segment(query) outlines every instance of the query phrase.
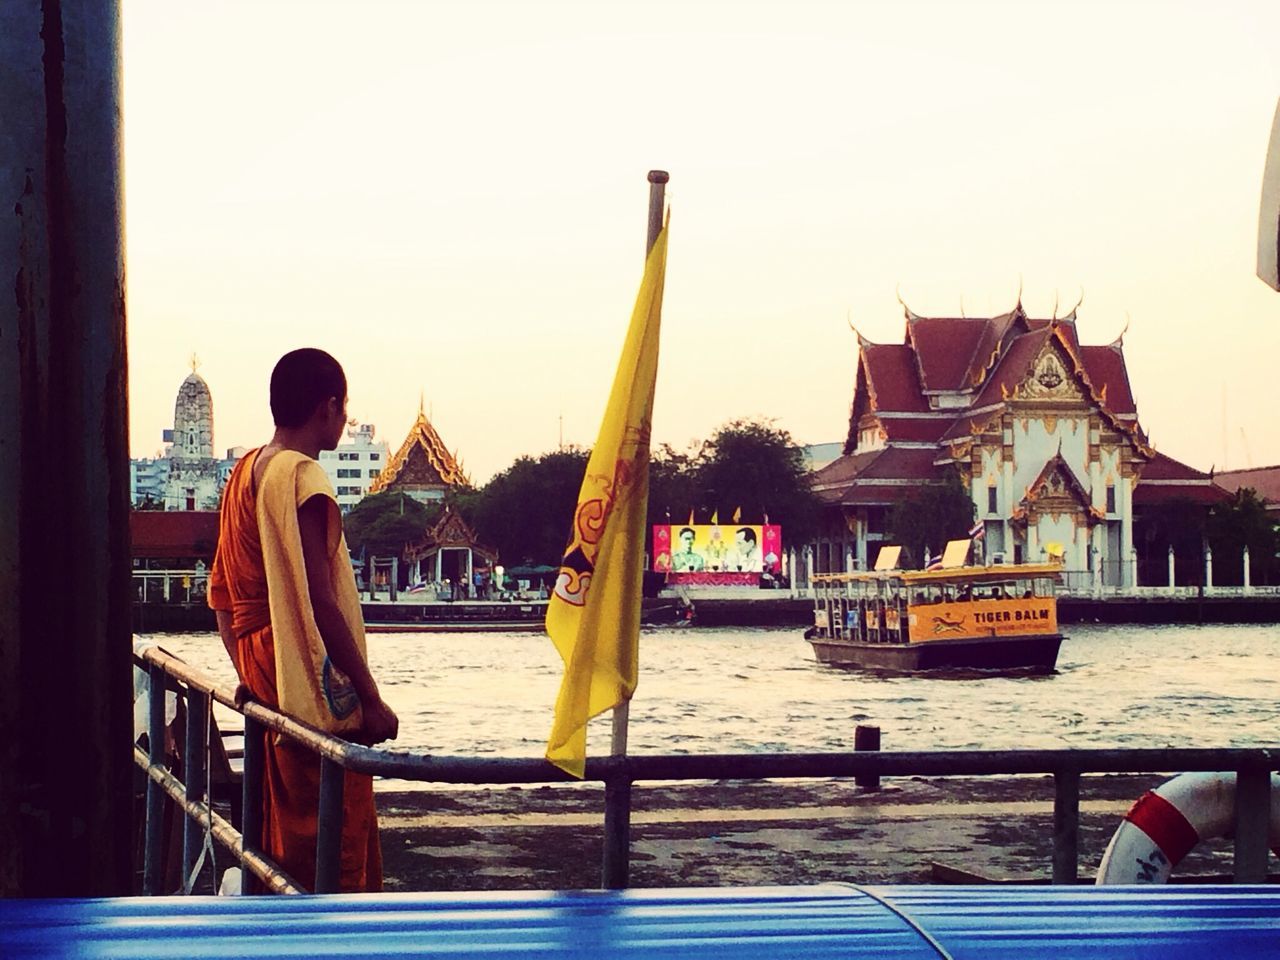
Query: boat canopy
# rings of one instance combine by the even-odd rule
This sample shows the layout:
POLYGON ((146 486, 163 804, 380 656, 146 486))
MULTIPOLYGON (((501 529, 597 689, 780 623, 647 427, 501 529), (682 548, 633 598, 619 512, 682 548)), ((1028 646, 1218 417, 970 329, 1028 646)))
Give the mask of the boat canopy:
POLYGON ((881 571, 866 571, 832 574, 818 574, 813 577, 814 584, 888 583, 895 582, 911 585, 983 584, 1011 581, 1048 578, 1056 581, 1060 580, 1063 567, 1058 562, 1030 564, 956 567, 913 571, 903 570, 881 571))

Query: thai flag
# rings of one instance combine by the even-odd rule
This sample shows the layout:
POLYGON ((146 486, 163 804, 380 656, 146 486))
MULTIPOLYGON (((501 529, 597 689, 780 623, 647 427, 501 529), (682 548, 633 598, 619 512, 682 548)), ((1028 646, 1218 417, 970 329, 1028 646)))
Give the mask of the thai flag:
POLYGON ((968 530, 968 536, 975 541, 984 539, 985 533, 985 521, 980 519, 968 530))
POLYGON ((924 569, 927 571, 930 570, 940 569, 942 564, 943 556, 941 553, 935 558, 930 559, 930 553, 926 547, 925 558, 925 565, 924 569))

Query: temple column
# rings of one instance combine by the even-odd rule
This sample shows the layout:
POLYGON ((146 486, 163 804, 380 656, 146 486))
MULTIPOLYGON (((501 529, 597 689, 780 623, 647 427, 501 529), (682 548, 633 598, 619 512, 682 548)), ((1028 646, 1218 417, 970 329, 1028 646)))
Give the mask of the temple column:
POLYGON ((1168 549, 1168 556, 1167 560, 1168 570, 1168 593, 1173 594, 1176 588, 1176 570, 1175 551, 1172 543, 1168 549))
POLYGON ((1246 593, 1250 592, 1251 588, 1250 559, 1250 554, 1248 546, 1246 544, 1243 549, 1242 562, 1243 560, 1243 588, 1246 593))
POLYGON ((1040 550, 1038 540, 1038 534, 1037 523, 1029 521, 1027 525, 1027 533, 1026 537, 1027 551, 1026 561, 1031 563, 1040 562, 1040 550))
POLYGON ((1137 586, 1136 563, 1131 566, 1128 562, 1135 554, 1133 542, 1133 516, 1132 499, 1134 480, 1130 477, 1122 477, 1120 482, 1116 485, 1118 497, 1122 499, 1121 510, 1121 542, 1120 549, 1122 562, 1121 579, 1121 586, 1126 588, 1137 586))
POLYGON ((1210 592, 1213 587, 1213 561, 1212 548, 1206 544, 1204 556, 1205 572, 1204 582, 1206 592, 1210 592))

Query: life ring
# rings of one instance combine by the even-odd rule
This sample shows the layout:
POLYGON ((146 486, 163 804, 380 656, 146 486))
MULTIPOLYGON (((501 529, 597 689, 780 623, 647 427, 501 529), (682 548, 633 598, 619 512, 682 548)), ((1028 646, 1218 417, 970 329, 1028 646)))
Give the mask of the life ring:
MULTIPOLYGON (((1099 867, 1096 880, 1097 885, 1165 883, 1178 863, 1203 839, 1230 836, 1234 824, 1236 777, 1234 773, 1193 772, 1178 775, 1140 797, 1129 810, 1110 842, 1099 867)), ((1268 843, 1280 857, 1280 777, 1272 773, 1268 843)))

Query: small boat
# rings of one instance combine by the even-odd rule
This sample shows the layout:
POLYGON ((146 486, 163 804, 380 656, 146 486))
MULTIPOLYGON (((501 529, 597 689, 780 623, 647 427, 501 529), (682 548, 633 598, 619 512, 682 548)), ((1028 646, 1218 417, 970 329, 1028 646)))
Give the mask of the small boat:
POLYGON ((1063 637, 1058 628, 1055 589, 1062 568, 1056 563, 966 566, 916 571, 888 570, 814 576, 815 623, 806 633, 819 663, 903 673, 943 669, 1052 673, 1063 637))

